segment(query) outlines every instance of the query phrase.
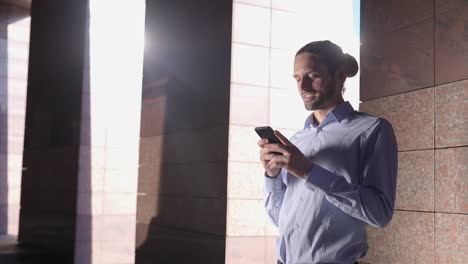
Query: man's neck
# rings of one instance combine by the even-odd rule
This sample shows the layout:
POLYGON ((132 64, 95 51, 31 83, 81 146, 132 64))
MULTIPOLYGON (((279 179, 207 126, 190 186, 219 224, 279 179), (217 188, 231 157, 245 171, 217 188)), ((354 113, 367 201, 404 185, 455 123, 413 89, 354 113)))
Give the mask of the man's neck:
POLYGON ((328 106, 321 109, 318 109, 313 112, 313 114, 315 118, 319 124, 325 119, 328 113, 334 109, 337 105, 342 103, 344 102, 343 98, 339 98, 341 99, 333 103, 328 106))

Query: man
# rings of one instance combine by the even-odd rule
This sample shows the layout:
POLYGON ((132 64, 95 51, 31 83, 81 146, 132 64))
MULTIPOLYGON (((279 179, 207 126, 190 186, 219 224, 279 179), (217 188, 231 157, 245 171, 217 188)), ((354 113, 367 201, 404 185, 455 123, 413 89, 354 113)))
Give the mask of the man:
POLYGON ((389 223, 393 215, 395 196, 397 169, 397 147, 393 130, 389 122, 384 119, 355 111, 349 103, 344 101, 342 95, 343 85, 347 77, 353 77, 358 71, 357 61, 351 56, 343 53, 340 47, 329 41, 318 41, 307 44, 296 53, 294 64, 294 77, 297 81, 298 90, 306 109, 314 111, 305 122, 304 129, 300 130, 289 140, 279 132, 274 132, 283 144, 269 144, 265 138, 259 141, 261 161, 265 170, 265 205, 269 218, 279 228, 278 249, 278 263, 291 264, 334 263, 354 263, 366 254, 368 248, 366 229, 367 224, 378 227, 383 227, 389 223))

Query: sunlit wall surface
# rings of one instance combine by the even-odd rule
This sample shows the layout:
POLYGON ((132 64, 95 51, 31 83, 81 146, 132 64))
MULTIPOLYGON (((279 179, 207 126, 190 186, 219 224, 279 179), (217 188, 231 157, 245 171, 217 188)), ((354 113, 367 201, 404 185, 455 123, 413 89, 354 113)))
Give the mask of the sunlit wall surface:
POLYGON ((0 149, 1 147, 0 159, 0 235, 9 235, 16 236, 18 233, 22 167, 23 149, 24 131, 26 104, 26 95, 28 68, 30 18, 27 17, 0 25, 4 31, 0 40, 0 133, 0 149))
MULTIPOLYGON (((277 230, 266 218, 263 200, 263 169, 259 160, 258 136, 254 133, 254 127, 267 125, 279 130, 289 137, 303 125, 305 119, 310 113, 305 110, 298 94, 295 81, 292 76, 294 55, 299 48, 312 41, 328 39, 342 47, 344 51, 352 55, 359 61, 359 2, 350 0, 313 1, 309 0, 235 0, 233 5, 232 61, 231 82, 229 153, 228 188, 227 234, 226 263, 276 263, 275 243, 277 230)), ((359 76, 348 80, 345 84, 346 90, 344 96, 357 110, 359 103, 359 76)))
POLYGON ((89 48, 84 71, 84 87, 82 97, 80 160, 78 187, 78 211, 75 253, 75 263, 134 263, 136 214, 136 199, 138 168, 138 154, 140 123, 144 36, 145 0, 116 1, 90 0, 90 19, 89 40, 89 48))

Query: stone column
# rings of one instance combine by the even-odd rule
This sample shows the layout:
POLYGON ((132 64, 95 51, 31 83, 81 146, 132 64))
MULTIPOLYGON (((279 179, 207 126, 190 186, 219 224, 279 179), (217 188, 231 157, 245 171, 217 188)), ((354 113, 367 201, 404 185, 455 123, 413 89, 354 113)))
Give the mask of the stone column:
POLYGON ((136 263, 223 263, 225 254, 227 162, 229 111, 229 81, 230 67, 232 2, 224 0, 207 0, 197 1, 175 0, 147 0, 147 45, 145 57, 140 149, 140 165, 137 225, 137 248, 136 263))
POLYGON ((80 140, 80 128, 81 96, 83 87, 84 38, 86 31, 88 6, 86 1, 70 1, 47 0, 33 2, 31 10, 32 23, 27 98, 26 121, 22 179, 19 242, 25 246, 37 246, 71 258, 73 254, 75 239, 79 148, 80 140))
POLYGON ((80 1, 65 1, 47 0, 33 2, 32 11, 31 48, 22 190, 20 231, 19 240, 21 244, 47 249, 52 254, 65 256, 66 262, 85 263, 130 263, 134 261, 135 241, 136 200, 141 97, 145 1, 104 1, 100 0, 80 1))

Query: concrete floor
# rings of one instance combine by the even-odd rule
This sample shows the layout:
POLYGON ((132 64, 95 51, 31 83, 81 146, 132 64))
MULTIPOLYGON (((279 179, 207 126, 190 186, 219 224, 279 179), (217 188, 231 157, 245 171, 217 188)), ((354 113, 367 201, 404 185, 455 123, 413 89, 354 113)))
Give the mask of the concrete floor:
POLYGON ((73 263, 73 257, 67 256, 58 256, 47 251, 43 249, 24 247, 20 246, 17 241, 17 237, 13 236, 4 235, 0 235, 0 264, 39 264, 60 263, 62 264, 73 263))

